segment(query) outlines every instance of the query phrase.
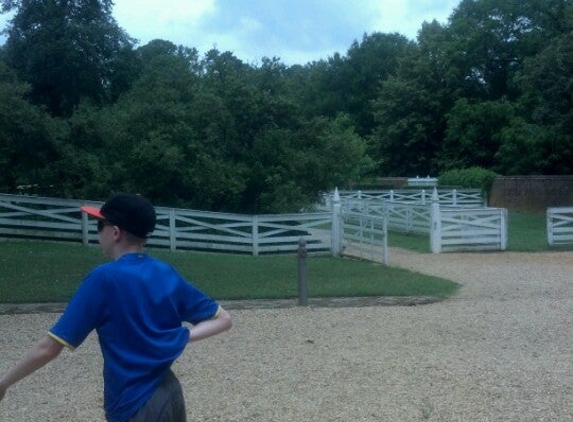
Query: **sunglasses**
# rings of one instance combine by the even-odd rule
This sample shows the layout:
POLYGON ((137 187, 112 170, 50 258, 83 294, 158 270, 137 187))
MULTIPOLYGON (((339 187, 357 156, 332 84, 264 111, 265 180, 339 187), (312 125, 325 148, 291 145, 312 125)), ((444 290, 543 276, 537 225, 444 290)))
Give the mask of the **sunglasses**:
POLYGON ((113 224, 106 220, 98 220, 97 223, 97 228, 98 232, 100 232, 107 226, 113 226, 113 224))

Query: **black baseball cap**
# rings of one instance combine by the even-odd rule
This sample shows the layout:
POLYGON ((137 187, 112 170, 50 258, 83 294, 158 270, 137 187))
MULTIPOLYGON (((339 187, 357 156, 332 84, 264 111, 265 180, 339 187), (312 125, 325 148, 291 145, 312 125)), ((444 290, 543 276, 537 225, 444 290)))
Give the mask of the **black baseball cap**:
POLYGON ((101 220, 105 220, 114 225, 140 238, 146 238, 153 232, 156 222, 156 214, 153 205, 146 199, 140 195, 125 193, 119 193, 110 198, 101 208, 86 206, 82 206, 81 210, 94 217, 101 220))

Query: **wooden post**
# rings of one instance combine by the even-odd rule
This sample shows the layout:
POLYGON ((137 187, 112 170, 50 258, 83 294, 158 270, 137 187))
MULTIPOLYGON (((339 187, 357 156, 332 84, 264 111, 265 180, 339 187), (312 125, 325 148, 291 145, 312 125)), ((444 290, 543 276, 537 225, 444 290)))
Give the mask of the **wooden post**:
POLYGON ((332 256, 337 257, 341 255, 342 234, 341 229, 341 202, 339 193, 338 188, 335 188, 333 199, 332 225, 331 242, 331 252, 332 256))
POLYGON ((307 267, 307 259, 306 240, 300 237, 297 257, 298 267, 298 294, 299 292, 298 305, 301 306, 308 306, 308 290, 307 267))
POLYGON ((504 251, 507 249, 508 231, 508 212, 505 208, 501 210, 501 225, 500 229, 501 241, 501 250, 504 251))
POLYGON ((81 218, 82 239, 83 244, 85 245, 89 244, 89 234, 88 219, 88 215, 80 210, 81 218))
POLYGON ((406 233, 410 233, 412 229, 413 223, 413 206, 409 204, 408 203, 405 207, 406 213, 406 233))
POLYGON ((259 233, 258 220, 258 216, 254 215, 252 218, 252 252, 254 256, 258 256, 259 254, 259 233))
POLYGON ((546 212, 546 217, 547 237, 548 245, 552 247, 554 243, 553 234, 553 210, 549 207, 546 212))
POLYGON ((383 234, 382 256, 382 261, 384 265, 388 265, 388 245, 387 241, 388 237, 387 224, 387 218, 385 215, 383 218, 383 228, 382 226, 383 234))
POLYGON ((432 196, 432 200, 430 214, 430 248, 432 253, 441 253, 441 218, 437 190, 438 189, 434 188, 434 192, 432 196))
POLYGON ((175 210, 170 208, 169 213, 169 236, 170 250, 175 252, 176 248, 176 225, 175 210))

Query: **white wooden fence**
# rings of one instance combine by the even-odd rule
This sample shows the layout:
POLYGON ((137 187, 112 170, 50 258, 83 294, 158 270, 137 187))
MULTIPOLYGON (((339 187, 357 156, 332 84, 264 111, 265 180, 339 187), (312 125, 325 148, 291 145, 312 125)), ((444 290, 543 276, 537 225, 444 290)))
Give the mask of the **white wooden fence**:
POLYGON ((385 205, 384 210, 386 216, 388 220, 388 226, 391 230, 404 233, 429 234, 431 225, 431 211, 430 204, 405 203, 388 201, 385 205))
POLYGON ((425 178, 421 178, 418 176, 415 178, 408 178, 407 180, 407 184, 408 186, 419 187, 436 187, 438 183, 438 179, 436 178, 430 178, 432 177, 428 176, 425 178))
POLYGON ((547 238, 549 246, 568 244, 573 243, 573 207, 560 207, 556 208, 547 208, 546 218, 547 220, 547 238))
POLYGON ((343 212, 360 213, 372 216, 379 216, 387 219, 387 225, 390 230, 406 233, 429 234, 430 228, 430 203, 426 204, 411 202, 402 202, 378 200, 341 199, 342 208, 343 212))
POLYGON ((478 209, 462 208, 442 208, 437 204, 432 204, 431 209, 430 249, 434 253, 457 251, 507 250, 507 210, 496 208, 482 208, 478 209))
MULTIPOLYGON (((246 215, 217 213, 169 208, 156 207, 157 219, 156 229, 148 241, 148 245, 164 247, 174 250, 181 249, 188 249, 257 254, 284 252, 297 252, 300 237, 305 237, 308 252, 331 252, 332 240, 331 235, 332 213, 291 214, 275 215, 246 215)), ((98 239, 96 221, 80 211, 79 206, 84 205, 102 206, 101 202, 60 199, 0 194, 0 238, 11 238, 45 239, 89 243, 96 243, 98 239)))
POLYGON ((505 250, 507 246, 507 210, 496 208, 468 206, 478 198, 479 191, 473 191, 466 197, 460 198, 459 193, 454 191, 440 193, 435 189, 430 200, 424 190, 422 195, 410 191, 410 195, 393 195, 397 200, 382 200, 377 197, 371 196, 366 199, 361 199, 359 195, 347 195, 341 198, 343 212, 358 212, 374 216, 382 216, 386 219, 388 230, 400 232, 426 235, 430 236, 430 250, 434 253, 457 251, 486 250, 505 250), (459 206, 452 206, 455 202, 459 206))
MULTIPOLYGON (((265 215, 241 215, 156 207, 158 222, 155 231, 147 243, 151 246, 165 247, 173 250, 188 249, 257 254, 288 252, 297 252, 300 238, 305 237, 308 252, 329 252, 338 257, 349 245, 359 244, 363 253, 377 251, 386 263, 387 257, 387 229, 430 235, 430 250, 435 253, 459 250, 505 250, 507 242, 507 211, 499 209, 485 208, 444 207, 438 202, 439 192, 434 189, 433 200, 428 202, 424 193, 421 197, 424 203, 415 203, 412 196, 404 202, 373 199, 342 199, 336 190, 330 212, 299 214, 265 215)), ((96 221, 78 210, 81 205, 102 205, 96 202, 0 194, 0 237, 9 238, 53 239, 91 243, 97 242, 96 221)), ((441 192, 443 200, 461 199, 458 193, 441 192)))
MULTIPOLYGON (((438 202, 443 206, 468 207, 474 208, 487 206, 487 202, 480 189, 465 189, 461 190, 451 189, 403 189, 401 190, 377 190, 339 191, 339 195, 342 201, 354 200, 363 201, 385 201, 405 203, 426 204, 430 204, 435 191, 438 196, 438 202)), ((334 193, 328 193, 323 196, 323 202, 321 209, 328 210, 332 210, 332 202, 334 193)))

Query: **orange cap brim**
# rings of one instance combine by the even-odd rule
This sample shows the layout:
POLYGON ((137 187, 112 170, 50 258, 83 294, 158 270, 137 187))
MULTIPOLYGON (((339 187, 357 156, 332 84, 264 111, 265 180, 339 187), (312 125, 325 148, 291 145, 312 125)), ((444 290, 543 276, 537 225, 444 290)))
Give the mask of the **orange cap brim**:
POLYGON ((83 206, 82 205, 81 210, 91 216, 102 220, 106 218, 101 214, 101 213, 99 208, 90 206, 83 206))

